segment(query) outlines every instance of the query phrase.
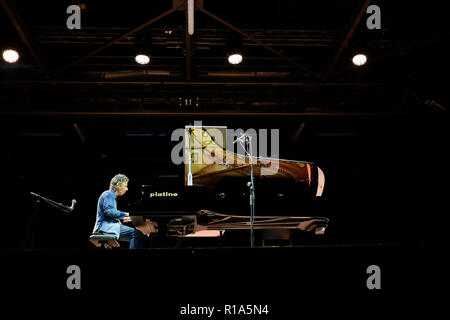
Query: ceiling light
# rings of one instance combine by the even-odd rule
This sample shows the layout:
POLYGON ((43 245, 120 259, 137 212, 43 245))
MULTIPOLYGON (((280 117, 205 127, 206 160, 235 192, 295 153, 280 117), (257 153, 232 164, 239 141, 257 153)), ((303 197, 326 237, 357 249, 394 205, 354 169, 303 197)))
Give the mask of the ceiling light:
POLYGON ((137 54, 135 57, 135 61, 139 64, 144 65, 148 64, 150 61, 150 56, 146 54, 137 54))
POLYGON ((11 49, 6 49, 8 50, 4 50, 2 54, 3 60, 7 62, 8 63, 14 63, 18 61, 20 56, 19 57, 19 53, 15 50, 11 49))
POLYGON ((360 66, 364 65, 367 61, 367 56, 364 54, 356 54, 352 59, 353 64, 357 66, 360 66))
POLYGON ((242 62, 243 58, 242 54, 238 53, 233 53, 228 56, 228 62, 231 64, 240 64, 242 62))

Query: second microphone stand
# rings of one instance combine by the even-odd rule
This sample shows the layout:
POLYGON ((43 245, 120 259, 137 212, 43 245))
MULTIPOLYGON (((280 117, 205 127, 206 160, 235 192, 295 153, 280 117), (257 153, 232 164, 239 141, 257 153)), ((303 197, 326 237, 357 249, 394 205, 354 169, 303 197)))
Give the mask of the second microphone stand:
POLYGON ((32 192, 29 193, 34 197, 34 209, 31 218, 30 222, 27 229, 25 239, 21 248, 25 248, 29 238, 30 240, 30 249, 34 249, 35 239, 35 229, 37 216, 41 202, 42 200, 51 205, 65 212, 71 212, 73 208, 68 207, 62 204, 32 192))

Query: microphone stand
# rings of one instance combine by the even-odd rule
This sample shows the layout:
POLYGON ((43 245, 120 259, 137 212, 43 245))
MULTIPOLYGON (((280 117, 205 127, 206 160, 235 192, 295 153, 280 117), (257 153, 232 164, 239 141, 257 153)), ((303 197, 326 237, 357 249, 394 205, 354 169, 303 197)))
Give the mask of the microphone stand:
POLYGON ((62 203, 59 203, 50 199, 44 197, 38 194, 31 192, 30 193, 30 194, 38 198, 43 200, 53 206, 65 212, 71 212, 71 208, 63 205, 62 203))
POLYGON ((250 176, 250 180, 247 184, 250 190, 249 196, 250 200, 250 247, 253 248, 254 246, 254 227, 255 205, 255 191, 254 184, 253 161, 252 148, 251 139, 252 137, 246 134, 242 134, 241 137, 237 138, 235 142, 239 141, 245 152, 249 156, 251 172, 250 176), (248 144, 248 148, 244 145, 247 143, 248 144))
POLYGON ((192 186, 193 185, 192 168, 191 149, 191 143, 192 135, 191 137, 192 131, 192 129, 190 129, 188 130, 189 134, 189 151, 188 166, 188 177, 187 184, 188 186, 192 186))
POLYGON ((38 194, 31 192, 30 193, 33 197, 34 195, 34 204, 35 204, 30 223, 29 223, 26 234, 24 242, 21 248, 25 248, 26 245, 29 238, 30 238, 30 249, 34 249, 35 231, 36 219, 37 215, 41 201, 42 200, 59 209, 65 212, 71 212, 71 208, 67 207, 62 204, 52 200, 44 197, 38 194))
POLYGON ((34 249, 35 232, 36 218, 37 214, 39 210, 40 200, 40 198, 36 197, 34 199, 34 209, 29 223, 27 229, 26 233, 25 238, 22 245, 22 249, 26 249, 25 248, 27 244, 29 238, 30 240, 30 249, 34 249))

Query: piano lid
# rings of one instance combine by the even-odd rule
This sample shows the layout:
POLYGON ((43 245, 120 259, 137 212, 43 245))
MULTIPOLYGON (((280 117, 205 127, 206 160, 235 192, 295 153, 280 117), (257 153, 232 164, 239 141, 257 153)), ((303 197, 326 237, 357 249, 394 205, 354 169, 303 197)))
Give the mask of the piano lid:
MULTIPOLYGON (((251 173, 251 167, 249 157, 226 148, 233 146, 234 136, 223 126, 185 126, 185 181, 187 185, 200 186, 206 186, 216 189, 218 185, 232 181, 238 185, 240 180, 247 182, 251 173)), ((317 196, 321 196, 324 188, 325 178, 322 170, 312 162, 271 158, 253 155, 253 173, 257 184, 264 181, 269 184, 279 182, 288 185, 292 183, 304 185, 305 189, 309 189, 308 193, 317 196)), ((257 144, 257 139, 253 139, 252 143, 254 152, 257 144)))

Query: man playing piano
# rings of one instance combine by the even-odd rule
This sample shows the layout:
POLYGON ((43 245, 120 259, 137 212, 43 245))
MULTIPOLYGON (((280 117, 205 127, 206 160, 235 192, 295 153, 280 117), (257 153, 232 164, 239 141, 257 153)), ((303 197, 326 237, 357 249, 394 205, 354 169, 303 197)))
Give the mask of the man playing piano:
POLYGON ((97 209, 97 215, 94 232, 106 233, 115 235, 119 241, 130 241, 129 249, 141 248, 145 239, 143 234, 139 230, 123 225, 122 222, 130 222, 129 213, 117 210, 117 205, 116 198, 125 194, 128 189, 128 177, 122 174, 118 174, 112 178, 110 184, 110 189, 102 193, 98 200, 97 209))

